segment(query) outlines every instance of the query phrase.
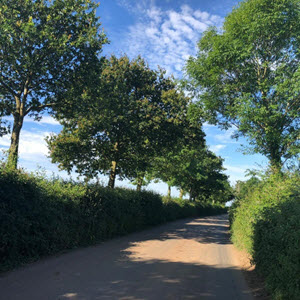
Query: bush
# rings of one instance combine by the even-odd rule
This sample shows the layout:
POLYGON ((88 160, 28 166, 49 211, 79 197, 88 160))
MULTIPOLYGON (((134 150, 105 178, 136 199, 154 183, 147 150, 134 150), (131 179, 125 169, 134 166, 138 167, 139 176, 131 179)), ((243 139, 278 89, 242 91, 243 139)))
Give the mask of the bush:
POLYGON ((239 248, 244 249, 251 255, 258 271, 265 277, 267 286, 274 296, 275 299, 300 299, 299 283, 300 265, 300 207, 299 174, 283 174, 270 176, 259 183, 245 194, 244 198, 239 199, 238 204, 231 209, 231 223, 232 240, 239 248))
POLYGON ((268 289, 272 291, 275 299, 300 299, 300 210, 300 202, 298 197, 264 210, 260 220, 255 224, 254 231, 253 254, 253 261, 256 265, 259 272, 264 275, 268 289))
POLYGON ((40 257, 76 247, 90 245, 115 236, 121 235, 176 219, 208 213, 212 214, 224 212, 221 207, 204 207, 198 204, 176 199, 162 199, 160 195, 146 191, 138 192, 126 189, 108 189, 96 184, 87 185, 55 179, 47 180, 42 177, 19 171, 7 171, 0 168, 0 270, 3 271, 24 263, 36 260, 40 257))

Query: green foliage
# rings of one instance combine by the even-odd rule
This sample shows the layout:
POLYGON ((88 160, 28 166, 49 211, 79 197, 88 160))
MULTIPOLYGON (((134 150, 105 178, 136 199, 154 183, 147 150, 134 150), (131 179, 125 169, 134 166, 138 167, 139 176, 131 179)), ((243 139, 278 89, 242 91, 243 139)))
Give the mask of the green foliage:
POLYGON ((17 165, 19 137, 25 115, 33 116, 38 121, 41 117, 40 113, 46 109, 53 109, 58 105, 62 106, 63 100, 60 94, 77 78, 99 64, 98 56, 101 51, 103 44, 107 42, 105 36, 100 27, 99 19, 96 15, 96 4, 89 0, 58 0, 54 1, 48 0, 0 0, 0 108, 0 135, 4 133, 1 118, 5 116, 13 116, 14 120, 12 131, 12 141, 8 162, 15 169, 17 165))
POLYGON ((258 177, 254 176, 251 177, 251 178, 246 181, 237 181, 235 188, 235 194, 236 200, 243 199, 254 189, 260 184, 260 180, 258 177))
POLYGON ((197 216, 213 215, 217 214, 226 213, 227 209, 223 206, 219 204, 214 204, 214 205, 197 201, 192 202, 179 198, 163 197, 163 201, 167 218, 168 221, 177 220, 175 219, 197 216))
POLYGON ((229 201, 232 195, 230 186, 228 181, 228 177, 222 172, 224 171, 223 164, 223 160, 205 147, 201 149, 197 148, 191 149, 189 147, 182 149, 180 155, 180 161, 176 167, 180 170, 175 178, 175 185, 190 193, 190 198, 193 200, 197 199, 203 202, 208 201, 219 201, 222 203, 229 201))
POLYGON ((153 161, 152 171, 155 176, 166 182, 170 185, 178 187, 185 191, 189 192, 191 201, 196 199, 202 202, 215 202, 224 203, 232 199, 233 194, 227 177, 223 172, 223 160, 212 152, 208 150, 203 141, 199 140, 198 144, 192 143, 180 144, 165 154, 164 156, 158 157, 153 161))
POLYGON ((298 194, 292 196, 290 200, 279 204, 273 207, 267 208, 262 213, 261 218, 256 224, 254 230, 253 253, 253 261, 256 265, 259 272, 263 274, 266 280, 267 287, 272 291, 275 299, 292 299, 296 300, 300 298, 300 210, 300 192, 298 189, 298 194))
POLYGON ((118 58, 114 56, 104 62, 104 66, 99 75, 98 86, 86 90, 84 94, 80 94, 75 97, 77 105, 71 109, 60 111, 56 118, 61 119, 64 129, 59 135, 51 137, 48 142, 53 162, 58 162, 61 167, 70 171, 73 167, 81 174, 91 177, 98 173, 111 174, 129 178, 136 178, 139 173, 145 172, 150 161, 165 147, 169 147, 176 144, 177 137, 181 135, 182 121, 186 113, 189 98, 185 97, 182 91, 178 90, 173 79, 166 77, 163 70, 152 70, 141 57, 131 60, 126 56, 118 58))
POLYGON ((237 205, 234 205, 231 211, 231 220, 232 240, 239 248, 244 249, 252 256, 258 270, 264 275, 268 287, 271 291, 276 299, 299 299, 300 294, 299 283, 300 262, 299 258, 300 250, 300 245, 299 241, 300 233, 300 196, 299 173, 274 174, 253 185, 253 179, 246 184, 248 186, 247 193, 242 193, 237 205))
POLYGON ((35 260, 40 257, 58 252, 62 250, 81 246, 90 245, 109 238, 180 218, 205 214, 221 213, 225 210, 219 206, 202 206, 198 204, 172 199, 163 200, 158 194, 145 191, 139 192, 123 189, 108 189, 96 184, 87 185, 56 179, 48 180, 40 176, 25 173, 21 171, 9 171, 0 167, 0 270, 6 270, 21 264, 35 260))
POLYGON ((201 104, 205 107, 206 117, 211 123, 218 124, 226 129, 234 125, 237 129, 235 137, 246 136, 253 151, 267 156, 273 167, 277 169, 281 168, 283 161, 299 154, 299 139, 300 71, 299 67, 300 57, 300 2, 296 0, 249 0, 241 2, 226 18, 221 32, 212 27, 203 35, 198 45, 199 50, 197 55, 189 60, 187 64, 187 72, 195 88, 200 90, 199 96, 201 104))

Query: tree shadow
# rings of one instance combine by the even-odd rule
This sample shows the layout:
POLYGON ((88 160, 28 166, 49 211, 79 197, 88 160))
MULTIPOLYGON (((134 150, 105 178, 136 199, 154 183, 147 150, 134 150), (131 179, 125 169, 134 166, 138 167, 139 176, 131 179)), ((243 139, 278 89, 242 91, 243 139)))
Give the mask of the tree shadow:
POLYGON ((170 239, 191 239, 204 244, 224 244, 222 245, 232 244, 230 240, 229 223, 227 214, 213 217, 199 218, 190 218, 182 220, 172 222, 161 226, 155 227, 151 232, 145 231, 146 233, 142 239, 138 239, 134 242, 139 242, 144 241, 148 239, 150 240, 154 239, 163 241, 170 239))
POLYGON ((49 299, 71 300, 126 299, 136 300, 141 299, 149 300, 172 299, 252 299, 251 293, 245 282, 241 271, 225 260, 221 263, 216 260, 215 264, 196 259, 199 254, 198 247, 207 247, 207 249, 218 249, 217 254, 223 256, 223 250, 228 247, 227 235, 228 225, 226 216, 219 216, 214 218, 188 219, 174 222, 148 230, 108 241, 100 245, 79 250, 45 260, 8 274, 0 279, 1 299, 9 300, 28 299, 32 300, 49 299), (183 247, 195 247, 195 251, 183 253, 187 248, 183 247))
POLYGON ((231 244, 230 240, 229 227, 229 223, 226 215, 222 215, 214 218, 206 218, 192 219, 181 226, 172 230, 162 234, 160 237, 162 240, 171 238, 188 239, 192 239, 200 243, 228 244, 231 244))
POLYGON ((97 277, 99 271, 94 274, 84 281, 81 281, 81 285, 85 286, 85 289, 72 287, 68 287, 67 292, 60 295, 58 299, 86 300, 87 299, 143 299, 147 300, 168 299, 213 299, 232 300, 237 299, 241 300, 246 299, 252 299, 251 293, 247 287, 241 283, 240 270, 233 268, 221 268, 209 266, 169 262, 163 261, 152 260, 145 262, 132 262, 122 267, 118 266, 118 274, 107 273, 105 279, 97 277))

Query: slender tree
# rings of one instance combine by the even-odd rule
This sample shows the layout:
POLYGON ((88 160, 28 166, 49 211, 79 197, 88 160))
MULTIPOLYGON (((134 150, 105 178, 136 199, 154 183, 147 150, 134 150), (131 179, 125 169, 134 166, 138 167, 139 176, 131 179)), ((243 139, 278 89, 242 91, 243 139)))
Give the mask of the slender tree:
MULTIPOLYGON (((99 21, 95 14, 97 5, 89 0, 0 0, 0 126, 2 117, 13 116, 13 125, 11 135, 11 142, 7 164, 13 168, 17 168, 19 139, 24 119, 27 115, 32 116, 38 121, 41 117, 40 113, 47 109, 53 109, 59 105, 63 105, 63 99, 58 95, 65 90, 70 81, 74 81, 74 74, 78 74, 79 70, 91 68, 95 65, 103 45, 106 41, 105 36, 101 30, 99 21)), ((2 122, 0 134, 7 133, 7 129, 2 122)))
POLYGON ((225 129, 233 125, 237 128, 236 137, 241 136, 247 137, 251 146, 251 152, 261 153, 269 159, 272 166, 276 170, 281 169, 283 162, 299 153, 299 145, 300 123, 299 119, 300 105, 300 47, 300 2, 296 0, 249 0, 241 2, 226 18, 223 28, 220 32, 215 28, 210 28, 199 41, 197 55, 188 61, 186 69, 194 87, 200 91, 199 98, 206 110, 209 121, 214 124, 219 124, 225 129))

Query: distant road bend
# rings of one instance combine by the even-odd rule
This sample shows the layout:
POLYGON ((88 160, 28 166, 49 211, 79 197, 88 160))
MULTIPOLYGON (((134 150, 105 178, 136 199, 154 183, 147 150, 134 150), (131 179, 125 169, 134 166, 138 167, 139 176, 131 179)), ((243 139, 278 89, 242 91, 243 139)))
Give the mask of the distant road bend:
POLYGON ((157 300, 166 299, 174 300, 179 299, 209 299, 234 300, 253 299, 251 293, 244 280, 242 272, 239 268, 234 255, 233 246, 229 241, 227 215, 181 220, 105 242, 97 246, 76 250, 56 257, 52 257, 8 273, 0 277, 0 300, 71 300, 126 299, 130 300, 145 299, 153 299, 157 300))

